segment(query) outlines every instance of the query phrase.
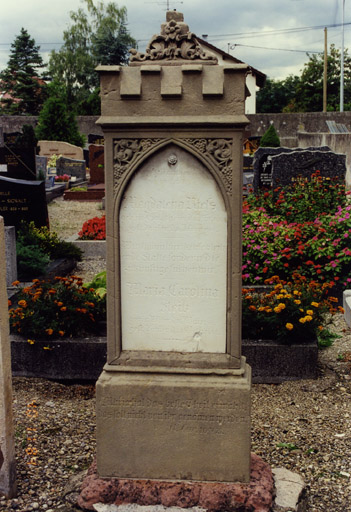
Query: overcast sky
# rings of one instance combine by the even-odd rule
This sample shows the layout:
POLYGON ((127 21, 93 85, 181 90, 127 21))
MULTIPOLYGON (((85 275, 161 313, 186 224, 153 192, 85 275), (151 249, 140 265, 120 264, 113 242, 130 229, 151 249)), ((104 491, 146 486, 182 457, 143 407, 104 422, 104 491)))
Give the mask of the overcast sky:
MULTIPOLYGON (((290 74, 298 74, 308 59, 305 52, 324 52, 324 26, 328 26, 328 47, 332 43, 341 48, 342 26, 330 27, 342 22, 342 0, 244 0, 193 0, 173 1, 169 0, 169 8, 183 12, 191 31, 200 36, 207 33, 209 42, 223 50, 228 51, 233 55, 273 78, 283 79, 290 74), (307 27, 321 27, 307 30, 292 31, 307 27)), ((0 71, 6 67, 11 44, 23 26, 40 46, 46 60, 51 49, 59 49, 63 32, 70 24, 69 12, 83 6, 80 0, 15 0, 11 3, 7 0, 0 0, 1 15, 0 20, 1 33, 0 38, 0 71)), ((127 0, 115 3, 127 6, 128 16, 128 27, 131 34, 139 43, 139 48, 144 49, 147 41, 154 34, 159 32, 160 24, 165 18, 167 0, 127 0)), ((351 23, 351 0, 345 0, 345 47, 351 48, 351 23)))

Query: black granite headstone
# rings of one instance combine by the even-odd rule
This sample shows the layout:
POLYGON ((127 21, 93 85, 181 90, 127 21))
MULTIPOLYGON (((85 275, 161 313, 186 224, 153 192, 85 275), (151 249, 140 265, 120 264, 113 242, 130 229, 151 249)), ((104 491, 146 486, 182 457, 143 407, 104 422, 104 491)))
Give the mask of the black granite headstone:
POLYGON ((18 141, 21 136, 21 132, 6 132, 8 133, 4 133, 4 142, 7 146, 12 147, 17 146, 18 141))
POLYGON ((298 180, 311 180, 311 175, 319 171, 321 177, 328 178, 338 178, 345 181, 346 169, 346 155, 334 153, 330 151, 308 151, 295 151, 290 153, 280 154, 272 157, 272 181, 273 191, 276 187, 287 186, 298 180))
POLYGON ((58 158, 56 163, 57 175, 62 175, 66 174, 70 176, 75 177, 80 180, 86 180, 86 164, 85 160, 79 160, 71 159, 64 157, 58 158))
POLYGON ((29 222, 33 221, 37 227, 45 226, 49 226, 48 214, 44 181, 31 181, 0 177, 0 214, 4 219, 5 226, 14 226, 18 229, 22 220, 29 222))
POLYGON ((257 193, 262 189, 271 189, 273 185, 272 178, 272 158, 279 154, 297 152, 319 150, 317 151, 327 152, 332 150, 327 146, 320 147, 294 148, 279 147, 277 148, 264 147, 260 148, 255 152, 253 164, 254 174, 253 185, 255 194, 257 193))
POLYGON ((17 179, 32 180, 36 180, 35 148, 19 149, 15 146, 7 145, 5 142, 5 147, 0 147, 0 176, 17 179))

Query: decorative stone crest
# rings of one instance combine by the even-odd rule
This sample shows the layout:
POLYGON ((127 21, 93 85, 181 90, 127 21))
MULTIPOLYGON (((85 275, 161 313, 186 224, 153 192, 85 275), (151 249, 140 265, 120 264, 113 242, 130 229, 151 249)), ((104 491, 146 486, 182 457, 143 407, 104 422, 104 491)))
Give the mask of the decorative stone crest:
MULTIPOLYGON (((201 153, 205 159, 219 168, 226 191, 230 193, 232 189, 232 143, 231 139, 204 139, 206 138, 196 139, 188 138, 181 141, 196 150, 196 152, 201 153)), ((116 190, 123 176, 130 166, 142 155, 156 145, 165 140, 163 139, 156 139, 147 138, 143 139, 114 139, 114 160, 113 164, 114 170, 114 189, 116 190)), ((176 164, 176 155, 171 155, 169 161, 170 166, 176 164)))
POLYGON ((113 162, 114 172, 114 189, 116 189, 125 173, 131 164, 142 154, 153 146, 163 140, 161 139, 114 139, 114 158, 113 162))
POLYGON ((145 53, 138 52, 134 49, 130 50, 132 55, 130 61, 133 63, 148 61, 160 61, 158 60, 174 61, 191 60, 189 61, 199 60, 215 64, 218 61, 216 57, 204 51, 196 38, 195 34, 189 31, 189 27, 183 21, 183 14, 175 12, 167 12, 167 22, 161 25, 161 34, 153 36, 146 49, 145 53))
POLYGON ((232 190, 232 143, 231 139, 208 139, 202 138, 200 139, 184 139, 184 142, 196 148, 196 150, 202 154, 207 160, 219 167, 220 171, 226 190, 230 193, 232 190))

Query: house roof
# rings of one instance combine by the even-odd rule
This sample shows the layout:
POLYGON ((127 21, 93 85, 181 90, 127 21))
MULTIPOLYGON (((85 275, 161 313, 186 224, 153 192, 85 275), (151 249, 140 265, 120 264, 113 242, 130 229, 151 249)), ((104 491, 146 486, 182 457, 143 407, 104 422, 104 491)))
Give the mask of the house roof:
MULTIPOLYGON (((247 64, 226 52, 216 47, 207 41, 197 36, 195 37, 199 42, 201 46, 207 47, 208 49, 216 54, 220 54, 224 61, 225 60, 240 64, 247 64)), ((266 75, 248 64, 250 70, 251 70, 252 74, 256 76, 256 83, 259 88, 263 87, 266 79, 266 75)))

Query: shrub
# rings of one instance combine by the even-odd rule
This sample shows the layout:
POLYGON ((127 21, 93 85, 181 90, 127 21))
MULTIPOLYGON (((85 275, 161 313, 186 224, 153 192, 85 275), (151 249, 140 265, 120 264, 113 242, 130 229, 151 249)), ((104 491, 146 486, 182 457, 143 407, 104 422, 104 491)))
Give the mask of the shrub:
POLYGON ((331 315, 343 310, 340 306, 335 308, 336 298, 327 296, 332 285, 328 283, 320 284, 314 281, 308 282, 306 278, 294 272, 289 281, 285 281, 276 276, 266 280, 264 284, 272 286, 272 291, 259 293, 253 289, 243 289, 243 337, 251 339, 272 339, 283 343, 304 342, 308 339, 313 340, 319 337, 325 340, 330 334, 327 326, 331 321, 331 315))
MULTIPOLYGON (((72 276, 68 278, 56 276, 54 280, 42 280, 34 279, 32 285, 21 290, 16 298, 17 304, 9 310, 11 331, 22 334, 27 337, 45 338, 50 337, 68 337, 93 333, 97 333, 99 329, 98 322, 105 319, 106 313, 106 304, 105 299, 96 294, 95 290, 82 286, 82 279, 76 276, 72 276)), ((18 281, 13 284, 19 285, 18 281)))
POLYGON ((49 256, 39 247, 36 245, 23 245, 18 240, 16 245, 17 259, 17 269, 19 277, 24 280, 31 279, 35 275, 40 275, 47 266, 50 260, 49 256))
POLYGON ((17 263, 19 278, 24 279, 30 278, 44 273, 46 267, 50 260, 62 258, 72 258, 80 262, 82 255, 82 251, 73 244, 60 239, 56 233, 50 231, 46 226, 37 228, 33 222, 28 223, 22 222, 19 230, 17 234, 16 248, 17 254, 17 263))
POLYGON ((260 147, 280 147, 280 140, 276 131, 273 124, 271 124, 264 134, 260 140, 260 147))
POLYGON ((95 217, 85 222, 84 223, 81 230, 78 234, 79 239, 84 240, 106 240, 106 219, 104 215, 103 217, 99 218, 100 217, 95 217))

